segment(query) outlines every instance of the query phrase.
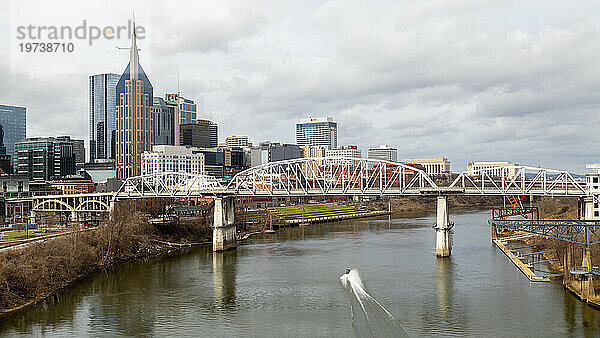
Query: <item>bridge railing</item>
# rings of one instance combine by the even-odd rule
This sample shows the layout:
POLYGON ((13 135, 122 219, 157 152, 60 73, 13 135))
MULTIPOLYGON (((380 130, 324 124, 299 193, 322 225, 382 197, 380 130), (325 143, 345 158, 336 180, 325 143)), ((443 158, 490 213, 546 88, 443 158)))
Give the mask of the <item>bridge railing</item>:
POLYGON ((465 171, 459 174, 450 186, 453 188, 462 188, 466 194, 490 194, 507 195, 511 194, 522 195, 532 194, 539 195, 580 196, 585 196, 589 195, 584 179, 575 179, 584 176, 579 174, 573 174, 567 171, 523 166, 496 166, 494 167, 484 168, 475 170, 465 171))
POLYGON ((210 193, 217 193, 222 192, 224 188, 215 177, 206 175, 197 175, 184 173, 170 172, 161 172, 157 173, 149 174, 127 178, 116 193, 114 194, 115 198, 148 196, 149 197, 157 196, 168 197, 180 197, 193 196, 210 193))
POLYGON ((426 174, 423 170, 409 166, 405 164, 381 160, 344 157, 317 157, 315 158, 302 158, 268 163, 248 169, 235 175, 227 187, 227 191, 241 195, 263 195, 267 196, 276 195, 349 195, 358 194, 362 195, 401 194, 417 194, 421 188, 436 188, 437 186, 426 174))

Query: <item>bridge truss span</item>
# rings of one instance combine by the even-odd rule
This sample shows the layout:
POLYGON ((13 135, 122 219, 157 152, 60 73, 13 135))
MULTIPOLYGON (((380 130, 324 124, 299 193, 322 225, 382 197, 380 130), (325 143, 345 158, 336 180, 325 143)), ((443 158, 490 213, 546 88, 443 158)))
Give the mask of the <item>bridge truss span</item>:
POLYGON ((424 189, 434 189, 438 187, 427 175, 423 170, 409 166, 405 164, 381 160, 343 157, 319 157, 317 158, 302 158, 268 163, 254 167, 239 173, 233 177, 226 190, 233 194, 244 196, 294 196, 317 195, 418 195, 424 189))
POLYGON ((493 220, 488 220, 489 224, 499 229, 504 229, 518 231, 535 234, 579 244, 583 244, 587 246, 598 243, 600 243, 600 221, 586 220, 493 220))
POLYGON ((116 193, 114 195, 116 199, 123 198, 158 197, 188 197, 224 193, 224 188, 215 177, 206 175, 198 175, 174 172, 160 172, 127 178, 116 193))
POLYGON ((461 188, 465 194, 478 195, 539 195, 562 196, 577 196, 581 197, 589 195, 584 179, 581 179, 584 175, 573 174, 567 171, 523 166, 496 166, 492 167, 468 171, 464 171, 457 176, 450 186, 452 188, 461 188))

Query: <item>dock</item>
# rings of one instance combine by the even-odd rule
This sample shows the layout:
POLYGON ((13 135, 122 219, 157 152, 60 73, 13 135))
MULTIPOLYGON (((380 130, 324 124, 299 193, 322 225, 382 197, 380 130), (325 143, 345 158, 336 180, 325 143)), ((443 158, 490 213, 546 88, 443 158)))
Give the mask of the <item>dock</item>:
POLYGON ((507 247, 507 243, 503 240, 494 239, 493 241, 496 245, 513 263, 531 282, 550 282, 549 278, 538 276, 532 270, 533 266, 527 264, 522 261, 522 257, 516 256, 514 252, 507 247))

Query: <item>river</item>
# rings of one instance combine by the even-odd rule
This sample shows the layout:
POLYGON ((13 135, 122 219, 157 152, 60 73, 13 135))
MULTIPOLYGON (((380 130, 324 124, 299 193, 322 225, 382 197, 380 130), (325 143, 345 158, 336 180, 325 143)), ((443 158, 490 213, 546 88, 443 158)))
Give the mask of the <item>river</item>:
POLYGON ((412 336, 450 335, 497 336, 535 336, 600 335, 600 311, 591 309, 563 290, 560 282, 530 283, 491 242, 488 222, 489 210, 453 210, 450 216, 455 225, 454 246, 451 259, 436 259, 434 248, 435 233, 431 228, 435 215, 429 211, 398 214, 393 218, 361 219, 284 230, 252 239, 233 251, 213 254, 208 247, 198 247, 174 252, 142 262, 127 263, 111 271, 94 274, 76 283, 73 288, 45 302, 0 319, 0 335, 112 336, 116 334, 174 336, 352 336, 354 332, 350 308, 351 301, 339 278, 347 266, 358 270, 368 292, 392 314, 412 336))

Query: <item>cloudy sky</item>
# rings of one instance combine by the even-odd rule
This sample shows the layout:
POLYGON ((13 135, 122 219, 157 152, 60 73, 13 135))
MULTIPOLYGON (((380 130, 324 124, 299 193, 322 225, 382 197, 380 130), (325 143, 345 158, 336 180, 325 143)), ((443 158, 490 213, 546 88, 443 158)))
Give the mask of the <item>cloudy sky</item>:
POLYGON ((28 110, 28 136, 55 136, 63 133, 88 140, 88 75, 107 72, 122 73, 128 61, 128 51, 115 48, 129 46, 129 39, 76 40, 54 41, 74 43, 73 53, 27 53, 20 50, 19 43, 40 41, 17 39, 18 26, 81 26, 83 22, 100 27, 125 25, 135 11, 136 23, 145 28, 145 37, 138 42, 141 63, 152 81, 155 97, 178 90, 178 81, 181 94, 198 102, 199 116, 219 122, 220 140, 233 133, 247 134, 254 143, 263 140, 294 142, 294 125, 297 119, 312 116, 331 116, 338 120, 340 145, 357 144, 366 156, 366 148, 384 143, 398 148, 399 157, 447 156, 454 171, 465 168, 467 160, 506 160, 528 165, 567 169, 583 173, 585 163, 600 161, 600 2, 596 1, 369 1, 136 1, 16 1, 0 3, 0 103, 26 106, 28 110))

